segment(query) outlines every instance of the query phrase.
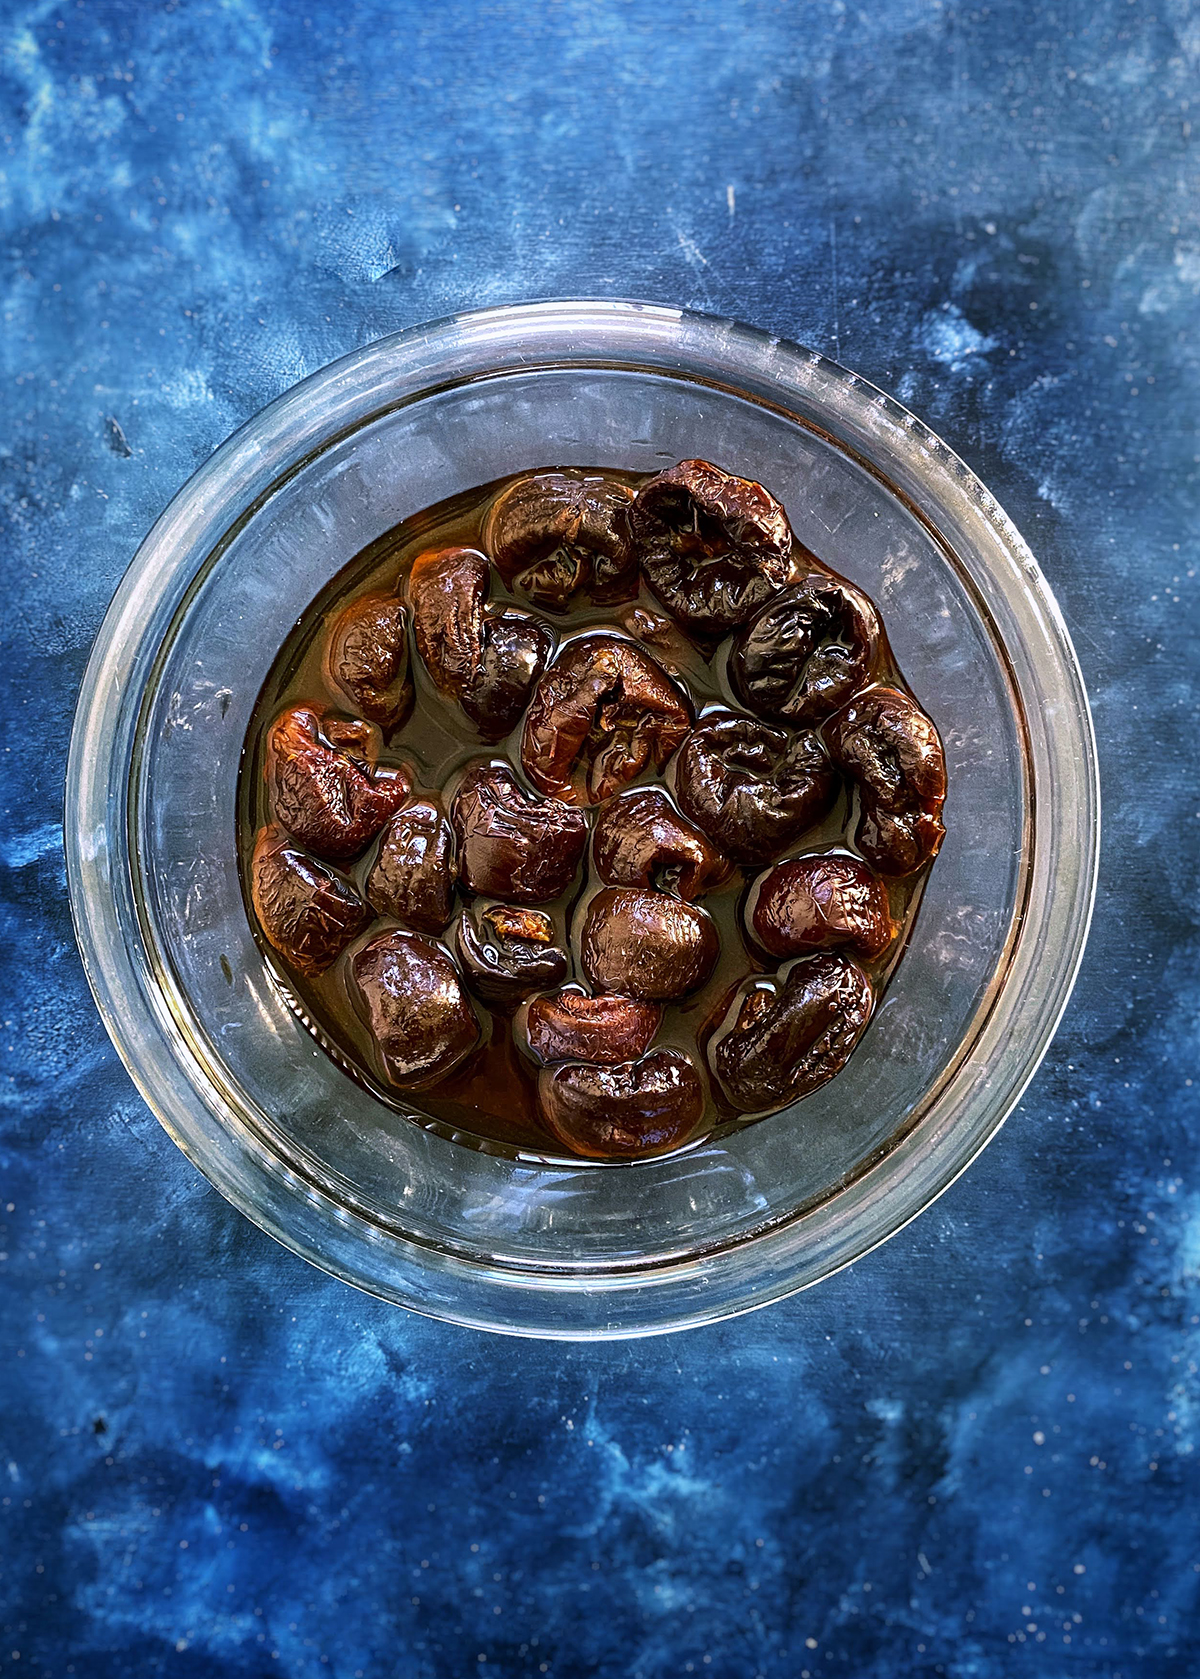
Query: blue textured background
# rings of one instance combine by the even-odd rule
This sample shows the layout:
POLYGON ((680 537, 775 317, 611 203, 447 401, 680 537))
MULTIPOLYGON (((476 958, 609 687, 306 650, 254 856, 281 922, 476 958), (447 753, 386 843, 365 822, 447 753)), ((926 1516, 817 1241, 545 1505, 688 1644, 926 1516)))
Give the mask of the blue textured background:
POLYGON ((3 7, 3 711, 0 1491, 0 1668, 46 1674, 460 1679, 470 1672, 635 1679, 1080 1675, 1167 1679, 1199 1672, 1200 1185, 1196 1181, 1197 829, 1196 489, 1200 243, 1190 108, 1200 96, 1200 11, 1188 0, 1087 0, 966 7, 935 0, 664 6, 656 0, 400 3, 12 0, 3 7), (1037 550, 1076 637, 1095 703, 1107 797, 1104 882, 1081 986, 1040 1077, 996 1144, 930 1214, 851 1272, 768 1312, 685 1337, 591 1349, 510 1342, 418 1321, 327 1281, 234 1215, 175 1151, 134 1093, 99 1025, 80 971, 65 904, 58 815, 71 709, 94 630, 138 539, 180 483, 235 426, 302 375, 378 334, 461 307, 552 294, 633 295, 734 314, 832 353, 913 406, 984 476, 1037 550))

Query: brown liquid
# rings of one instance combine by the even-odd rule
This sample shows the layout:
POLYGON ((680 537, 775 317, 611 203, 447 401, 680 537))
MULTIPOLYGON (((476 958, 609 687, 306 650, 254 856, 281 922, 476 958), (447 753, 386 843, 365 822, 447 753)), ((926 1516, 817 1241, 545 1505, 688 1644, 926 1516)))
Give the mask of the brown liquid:
MULTIPOLYGON (((347 697, 327 677, 325 651, 329 624, 357 596, 384 589, 399 592, 417 554, 453 545, 479 548, 488 506, 507 478, 425 509, 360 552, 315 598, 279 651, 256 703, 243 750, 238 799, 239 861, 248 914, 269 970, 296 1014, 341 1068, 394 1109, 476 1147, 562 1157, 563 1147, 540 1123, 536 1100, 536 1066, 513 1042, 512 1011, 492 1009, 471 994, 483 1030, 481 1043, 464 1064, 432 1087, 415 1093, 399 1092, 385 1082, 371 1036, 351 1001, 348 979, 352 957, 363 945, 402 924, 382 915, 320 976, 299 975, 262 937, 251 906, 249 864, 257 831, 271 819, 264 771, 266 734, 285 708, 307 703, 349 716, 347 697)), ((737 869, 729 882, 698 900, 716 924, 722 949, 715 970, 701 991, 666 1007, 655 1045, 688 1052, 709 1092, 704 1132, 739 1120, 709 1075, 703 1047, 737 987, 751 975, 774 970, 747 948, 740 913, 750 885, 765 865, 737 869)), ((448 811, 458 774, 471 761, 503 758, 520 774, 520 725, 499 744, 486 744, 459 705, 436 690, 410 640, 410 672, 416 696, 410 718, 387 738, 380 764, 404 764, 414 771, 413 793, 438 796, 448 811)), ((669 642, 641 641, 647 652, 688 690, 698 718, 715 709, 743 711, 726 677, 728 639, 709 662, 678 629, 669 642)), ((613 607, 581 599, 569 612, 540 612, 562 640, 586 628, 605 628, 639 639, 633 615, 639 609, 660 621, 669 615, 643 583, 637 598, 613 607)), ((539 908, 554 917, 559 942, 574 958, 570 981, 588 984, 574 957, 586 905, 603 884, 591 876, 589 848, 568 894, 539 908)), ((880 962, 863 962, 879 998, 905 947, 928 868, 888 885, 892 915, 902 932, 880 962)), ((802 836, 786 856, 838 847, 854 852, 855 799, 844 790, 827 818, 802 836)), ((379 847, 378 838, 357 861, 342 868, 362 894, 379 847)), ((876 680, 908 691, 883 636, 876 680)), ((529 602, 510 593, 493 567, 491 601, 530 610, 529 602)), ((440 942, 453 958, 453 934, 459 903, 440 942)), ((669 765, 665 779, 647 771, 632 784, 672 783, 669 765)), ((604 469, 604 476, 638 486, 641 476, 604 469)))

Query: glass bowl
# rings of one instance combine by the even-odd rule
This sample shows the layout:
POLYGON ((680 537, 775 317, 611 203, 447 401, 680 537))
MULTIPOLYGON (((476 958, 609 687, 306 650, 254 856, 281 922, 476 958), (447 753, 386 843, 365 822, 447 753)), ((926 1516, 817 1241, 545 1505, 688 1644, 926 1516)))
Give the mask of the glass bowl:
POLYGON ((287 1247, 342 1279, 421 1313, 497 1331, 574 1338, 630 1336, 718 1320, 808 1286, 867 1252, 931 1203, 994 1135, 1037 1067, 1066 1003, 1084 946, 1094 889, 1099 817, 1096 759, 1084 685, 1062 617, 1030 552, 993 498, 946 446, 892 399, 824 357, 734 322, 644 303, 566 301, 470 312, 384 338, 305 379, 229 439, 177 495, 142 544, 103 622, 82 687, 67 773, 66 843, 73 913, 90 982, 112 1041, 167 1132, 225 1197, 287 1247), (451 495, 522 469, 554 463, 650 471, 695 454, 766 483, 785 504, 799 539, 877 599, 902 669, 943 733, 948 760, 947 838, 928 883, 909 947, 861 1045, 842 1075, 792 1109, 668 1159, 623 1167, 556 1164, 467 1148, 378 1104, 316 1046, 266 971, 244 911, 233 842, 239 754, 251 710, 273 656, 306 604, 348 559, 400 520, 451 495))

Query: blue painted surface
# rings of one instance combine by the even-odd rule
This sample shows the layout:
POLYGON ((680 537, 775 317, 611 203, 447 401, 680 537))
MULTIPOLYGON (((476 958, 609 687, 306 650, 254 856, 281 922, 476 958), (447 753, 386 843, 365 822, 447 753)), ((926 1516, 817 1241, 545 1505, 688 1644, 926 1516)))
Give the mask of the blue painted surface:
POLYGON ((1200 242, 1194 185, 1200 14, 1190 0, 1043 0, 973 8, 925 0, 771 6, 735 0, 665 10, 652 0, 415 4, 42 0, 6 6, 2 109, 4 255, 2 1033, 0 1665, 47 1675, 612 1676, 1193 1676, 1200 1667, 1196 1437, 1200 1399, 1200 1203, 1197 1178, 1196 420, 1200 242), (232 428, 306 372, 386 331, 465 306, 554 294, 635 295, 734 314, 833 353, 913 406, 977 468, 1029 537, 1064 605, 1095 699, 1108 802, 1104 882, 1081 986, 1044 1068, 1000 1139, 929 1215, 849 1273, 768 1312, 686 1337, 589 1349, 502 1341, 408 1318, 321 1277, 236 1216, 177 1154, 134 1093, 96 1020, 68 925, 57 820, 72 704, 96 625, 137 540, 184 478, 232 428))

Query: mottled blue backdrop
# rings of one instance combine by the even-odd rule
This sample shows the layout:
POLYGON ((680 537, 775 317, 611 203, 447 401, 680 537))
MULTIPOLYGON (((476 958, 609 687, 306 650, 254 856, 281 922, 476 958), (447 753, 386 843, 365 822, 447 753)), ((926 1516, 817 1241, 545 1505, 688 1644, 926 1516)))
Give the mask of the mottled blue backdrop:
POLYGON ((0 105, 3 239, 3 709, 0 1491, 0 1668, 43 1674, 459 1679, 471 1673, 619 1679, 1082 1675, 1191 1679, 1200 1669, 1200 1184, 1197 1180, 1197 414, 1199 10, 1192 0, 863 0, 660 4, 662 0, 285 0, 7 0, 0 105), (460 307, 557 294, 630 295, 730 313, 821 348, 895 393, 947 437, 996 492, 1036 549, 1074 632, 1095 703, 1107 796, 1103 881, 1089 955, 1067 1019, 1027 1099, 971 1174, 893 1243, 813 1293, 726 1326, 655 1341, 588 1348, 505 1341, 413 1319, 324 1278, 242 1221, 176 1152, 135 1094, 100 1027, 80 970, 64 897, 59 810, 71 709, 94 631, 137 541, 180 483, 235 426, 305 373, 380 334, 460 307))

